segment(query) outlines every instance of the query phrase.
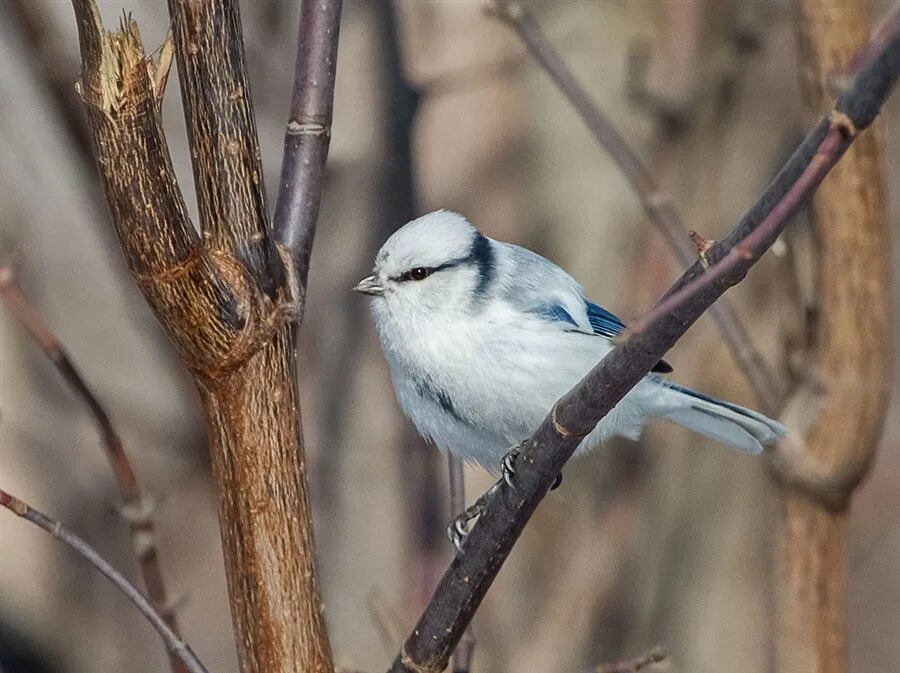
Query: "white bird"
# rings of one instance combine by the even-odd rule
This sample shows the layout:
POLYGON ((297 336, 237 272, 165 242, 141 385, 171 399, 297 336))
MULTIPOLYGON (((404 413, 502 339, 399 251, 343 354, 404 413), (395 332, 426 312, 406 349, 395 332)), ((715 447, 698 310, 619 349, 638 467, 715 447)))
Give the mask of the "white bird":
MULTIPOLYGON (((544 257, 518 246, 486 238, 458 213, 438 211, 409 222, 390 237, 377 254, 372 275, 363 279, 354 289, 372 297, 371 310, 401 408, 425 438, 434 442, 438 447, 495 472, 500 469, 506 454, 532 435, 556 401, 613 349, 612 339, 626 327, 617 317, 586 299, 583 289, 570 275, 544 257)), ((786 434, 784 426, 760 413, 675 385, 653 372, 631 390, 579 445, 574 455, 581 456, 616 434, 636 441, 649 417, 661 417, 745 452, 757 454, 786 434)), ((653 371, 667 373, 672 369, 663 361, 653 371)))

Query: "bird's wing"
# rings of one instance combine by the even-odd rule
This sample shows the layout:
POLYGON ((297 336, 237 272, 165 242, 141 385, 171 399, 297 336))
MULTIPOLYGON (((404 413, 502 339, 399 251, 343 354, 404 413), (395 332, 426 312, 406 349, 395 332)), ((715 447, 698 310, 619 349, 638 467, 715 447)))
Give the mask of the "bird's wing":
POLYGON ((603 308, 585 299, 587 315, 591 326, 594 333, 609 337, 614 337, 620 334, 626 327, 624 323, 615 315, 603 308))
MULTIPOLYGON (((582 286, 560 267, 543 257, 524 248, 510 244, 502 244, 510 272, 504 279, 504 299, 523 311, 537 315, 549 322, 557 323, 568 331, 579 332, 611 338, 618 336, 626 329, 625 323, 614 314, 586 299, 582 286)), ((652 371, 659 373, 669 373, 673 368, 663 360, 658 363, 652 371)))
POLYGON ((526 249, 512 244, 500 243, 502 258, 500 268, 506 271, 500 274, 499 292, 503 300, 522 312, 536 315, 552 323, 557 323, 566 330, 593 333, 582 288, 571 276, 558 266, 541 256, 526 249))

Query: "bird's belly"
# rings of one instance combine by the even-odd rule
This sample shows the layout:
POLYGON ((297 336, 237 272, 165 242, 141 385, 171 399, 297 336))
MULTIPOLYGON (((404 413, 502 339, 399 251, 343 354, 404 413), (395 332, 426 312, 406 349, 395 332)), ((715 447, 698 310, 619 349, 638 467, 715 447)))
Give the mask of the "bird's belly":
POLYGON ((548 334, 540 333, 503 338, 494 332, 488 340, 460 339, 432 361, 394 375, 400 405, 422 433, 431 439, 441 448, 495 470, 505 452, 533 434, 556 400, 574 386, 610 349, 608 342, 601 337, 555 332, 548 334))

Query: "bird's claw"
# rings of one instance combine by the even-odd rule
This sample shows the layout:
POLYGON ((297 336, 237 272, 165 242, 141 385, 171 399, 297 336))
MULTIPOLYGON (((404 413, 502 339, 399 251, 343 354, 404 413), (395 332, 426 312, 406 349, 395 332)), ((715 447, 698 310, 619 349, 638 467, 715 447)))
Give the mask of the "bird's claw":
POLYGON ((499 489, 499 481, 483 494, 470 506, 449 523, 446 531, 448 538, 459 554, 463 552, 462 546, 468 535, 468 524, 473 520, 481 516, 484 512, 486 508, 496 495, 499 489))
POLYGON ((520 449, 518 446, 513 448, 505 454, 501 461, 501 470, 502 478, 510 488, 515 488, 512 480, 516 472, 515 463, 520 454, 520 449))
POLYGON ((469 522, 481 515, 483 511, 483 507, 480 500, 451 520, 447 528, 447 535, 449 540, 453 545, 457 552, 462 552, 462 546, 468 534, 468 526, 469 522))

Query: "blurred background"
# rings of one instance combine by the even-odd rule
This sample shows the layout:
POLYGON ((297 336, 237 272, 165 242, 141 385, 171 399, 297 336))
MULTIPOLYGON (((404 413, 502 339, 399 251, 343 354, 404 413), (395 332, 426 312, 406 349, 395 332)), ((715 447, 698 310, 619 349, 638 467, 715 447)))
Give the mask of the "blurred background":
MULTIPOLYGON (((411 217, 441 207, 461 211, 488 235, 534 248, 572 272, 592 298, 628 321, 646 310, 680 270, 620 173, 509 29, 484 15, 481 1, 346 1, 340 41, 334 129, 300 348, 302 404, 326 608, 336 662, 350 669, 381 671, 393 656, 449 560, 446 459, 419 439, 398 410, 363 298, 351 292, 384 239, 411 217)), ((775 496, 764 464, 659 421, 638 442, 617 441, 565 471, 565 484, 541 505, 475 619, 475 671, 576 671, 665 645, 677 671, 755 673, 769 670, 775 496)), ((0 217, 3 260, 108 407, 146 488, 155 496, 161 564, 186 637, 211 671, 236 671, 213 488, 197 395, 124 267, 107 215, 74 89, 79 67, 75 22, 67 2, 4 0, 0 7, 0 217)), ((539 23, 616 126, 651 167, 690 228, 715 238, 728 229, 757 196, 811 121, 801 104, 792 3, 776 0, 570 1, 530 3, 539 23)), ((138 580, 126 526, 117 512, 118 492, 88 415, 37 347, 5 310, 0 310, 0 484, 73 528, 129 577, 138 580)), ((165 671, 167 659, 155 633, 109 583, 47 534, 5 512, 0 515, 0 647, 22 673, 165 671)), ((849 597, 850 670, 861 673, 900 670, 900 428, 900 399, 895 392, 874 471, 856 495, 851 522, 849 597)), ((271 208, 275 191, 294 55, 297 2, 243 2, 242 18, 271 208)), ((791 345, 802 325, 785 288, 787 257, 775 249, 730 296, 774 370, 789 378, 791 345)), ((751 406, 757 403, 710 319, 704 317, 669 356, 678 382, 751 406)), ((123 9, 138 20, 148 52, 162 43, 168 21, 164 2, 101 2, 107 28, 115 27, 123 9)), ((184 193, 196 211, 175 69, 163 107, 169 144, 184 193)), ((893 231, 900 212, 900 96, 893 96, 883 118, 893 231)), ((470 499, 492 480, 473 468, 466 473, 470 499)), ((872 0, 872 15, 879 18, 890 2, 872 0)))

